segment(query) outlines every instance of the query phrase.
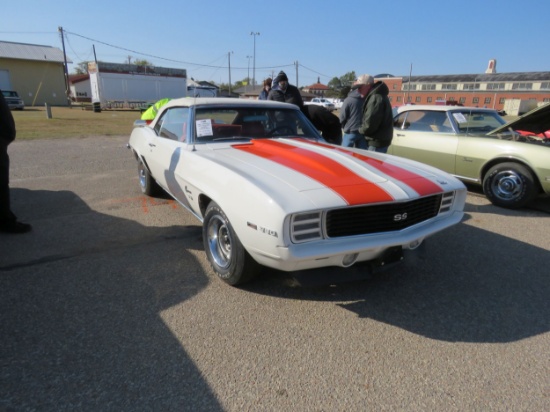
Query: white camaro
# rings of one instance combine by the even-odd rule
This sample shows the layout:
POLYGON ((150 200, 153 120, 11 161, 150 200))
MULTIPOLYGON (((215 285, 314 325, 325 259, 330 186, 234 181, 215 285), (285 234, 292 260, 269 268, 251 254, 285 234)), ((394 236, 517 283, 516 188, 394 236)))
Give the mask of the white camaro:
POLYGON ((466 195, 465 187, 459 180, 435 168, 393 156, 327 144, 296 106, 284 103, 218 98, 184 98, 172 100, 164 106, 150 124, 137 120, 128 144, 137 159, 142 193, 153 196, 161 187, 202 222, 204 248, 213 269, 221 279, 233 286, 252 279, 265 266, 285 271, 293 271, 333 266, 345 268, 357 262, 373 261, 382 264, 402 259, 404 249, 415 249, 426 237, 461 222, 466 195))

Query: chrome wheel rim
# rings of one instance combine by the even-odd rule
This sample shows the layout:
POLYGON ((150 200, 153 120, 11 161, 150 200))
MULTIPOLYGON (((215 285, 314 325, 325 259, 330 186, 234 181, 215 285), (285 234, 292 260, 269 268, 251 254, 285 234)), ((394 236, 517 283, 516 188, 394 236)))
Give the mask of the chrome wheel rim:
POLYGON ((499 198, 505 200, 509 200, 514 199, 519 197, 523 191, 524 185, 521 176, 517 173, 513 171, 507 170, 509 171, 501 171, 495 176, 491 185, 492 190, 495 195, 499 198))
POLYGON ((141 187, 144 188, 146 187, 146 183, 147 179, 146 173, 147 173, 142 163, 140 163, 139 168, 139 182, 141 187))
POLYGON ((231 244, 231 238, 228 227, 224 220, 220 216, 216 215, 210 220, 207 232, 207 238, 209 250, 214 261, 218 266, 225 269, 230 265, 231 259, 231 253, 232 249, 231 244))

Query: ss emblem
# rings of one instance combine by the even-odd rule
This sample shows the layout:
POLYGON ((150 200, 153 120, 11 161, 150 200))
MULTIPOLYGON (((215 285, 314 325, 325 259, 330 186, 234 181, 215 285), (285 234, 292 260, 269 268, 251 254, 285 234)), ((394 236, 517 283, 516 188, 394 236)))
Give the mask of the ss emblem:
POLYGON ((403 221, 407 219, 407 213, 402 213, 404 214, 397 214, 393 216, 393 220, 396 222, 403 221))

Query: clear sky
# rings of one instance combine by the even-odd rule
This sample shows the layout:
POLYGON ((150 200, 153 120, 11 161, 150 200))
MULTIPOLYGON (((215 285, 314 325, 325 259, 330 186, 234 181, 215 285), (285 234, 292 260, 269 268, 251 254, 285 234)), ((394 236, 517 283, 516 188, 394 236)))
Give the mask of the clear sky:
POLYGON ((415 75, 484 73, 490 59, 497 59, 497 72, 550 71, 549 32, 550 0, 464 0, 459 2, 446 0, 335 0, 328 2, 320 0, 194 0, 129 1, 125 0, 27 0, 11 1, 4 0, 0 22, 0 40, 52 46, 62 48, 58 27, 65 29, 65 45, 67 56, 75 63, 69 66, 69 73, 78 62, 94 60, 93 47, 99 61, 123 63, 131 59, 145 59, 157 66, 187 69, 188 77, 217 83, 228 82, 230 72, 232 82, 254 76, 254 53, 256 83, 284 69, 293 85, 305 86, 316 82, 318 78, 323 83, 352 71, 374 75, 385 73, 401 76, 415 75))

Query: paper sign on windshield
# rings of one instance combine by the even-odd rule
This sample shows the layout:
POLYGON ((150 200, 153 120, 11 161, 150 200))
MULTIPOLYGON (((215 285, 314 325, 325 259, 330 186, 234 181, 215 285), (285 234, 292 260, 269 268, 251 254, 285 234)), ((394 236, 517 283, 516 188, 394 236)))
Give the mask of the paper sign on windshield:
POLYGON ((197 120, 196 123, 197 137, 209 136, 213 136, 212 122, 211 119, 205 119, 201 120, 197 120))
POLYGON ((465 123, 468 121, 462 113, 453 113, 453 116, 458 123, 465 123))

